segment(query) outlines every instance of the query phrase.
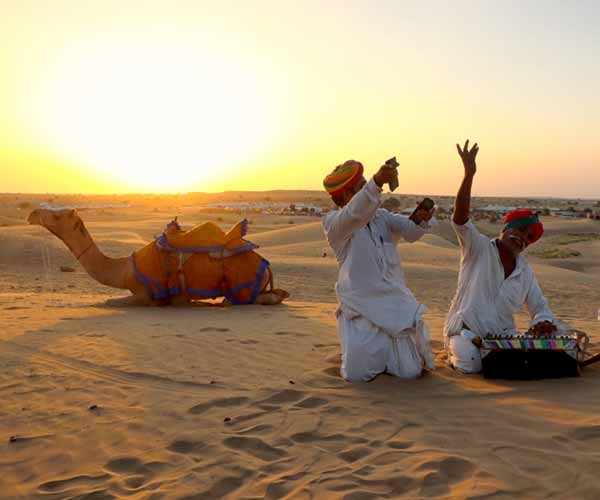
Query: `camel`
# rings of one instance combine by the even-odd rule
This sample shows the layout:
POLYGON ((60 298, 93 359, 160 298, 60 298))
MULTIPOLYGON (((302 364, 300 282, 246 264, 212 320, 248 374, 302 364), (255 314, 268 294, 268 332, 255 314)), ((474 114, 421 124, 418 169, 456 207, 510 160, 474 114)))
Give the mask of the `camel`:
POLYGON ((176 219, 169 224, 163 235, 161 248, 158 241, 151 243, 127 257, 112 258, 103 254, 93 240, 76 210, 72 209, 53 210, 36 208, 28 217, 29 224, 42 226, 59 238, 92 278, 106 286, 127 290, 132 293, 128 303, 158 306, 169 304, 195 303, 203 299, 223 297, 222 306, 247 303, 267 305, 277 305, 290 296, 285 290, 273 288, 273 276, 269 263, 254 251, 255 245, 243 239, 247 224, 244 220, 226 234, 213 223, 207 223, 187 232, 182 231, 176 219), (178 238, 190 238, 199 233, 208 232, 210 237, 219 239, 225 246, 208 248, 210 252, 196 253, 189 249, 171 248, 168 244, 178 238), (142 267, 149 257, 160 267, 160 274, 147 275, 150 271, 142 267), (252 270, 254 281, 248 281, 247 277, 252 270), (203 283, 202 287, 194 287, 194 283, 203 283))

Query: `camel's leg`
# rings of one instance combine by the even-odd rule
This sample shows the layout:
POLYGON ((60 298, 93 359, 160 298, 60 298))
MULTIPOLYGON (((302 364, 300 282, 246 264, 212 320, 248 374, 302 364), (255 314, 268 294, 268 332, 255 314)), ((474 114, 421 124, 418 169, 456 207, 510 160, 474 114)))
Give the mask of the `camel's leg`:
POLYGON ((152 305, 147 296, 145 295, 133 295, 115 298, 109 299, 104 302, 108 305, 114 307, 131 306, 145 306, 152 305))
POLYGON ((275 305, 280 303, 284 300, 289 297, 289 293, 287 291, 280 289, 274 289, 268 292, 263 292, 259 294, 256 300, 255 304, 268 305, 275 305))
POLYGON ((178 306, 186 305, 190 303, 190 302, 185 294, 181 293, 181 294, 171 297, 170 302, 171 305, 178 306))
POLYGON ((273 274, 271 268, 269 266, 263 276, 263 279, 261 285, 261 291, 258 296, 255 303, 263 305, 275 305, 280 303, 284 300, 289 297, 289 293, 285 290, 273 288, 273 274), (269 291, 265 291, 268 285, 271 289, 269 291))

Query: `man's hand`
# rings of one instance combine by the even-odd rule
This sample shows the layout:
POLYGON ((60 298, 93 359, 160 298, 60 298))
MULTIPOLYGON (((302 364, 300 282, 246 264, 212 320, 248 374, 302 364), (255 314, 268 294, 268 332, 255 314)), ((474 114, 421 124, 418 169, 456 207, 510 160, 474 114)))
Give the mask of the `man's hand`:
POLYGON ((465 176, 471 177, 475 175, 476 171, 476 157, 479 149, 477 143, 472 146, 471 150, 468 149, 469 143, 469 139, 467 139, 462 150, 461 149, 459 144, 456 145, 457 150, 462 160, 464 166, 465 172, 465 176))
POLYGON ((468 151, 469 140, 467 140, 462 150, 458 144, 455 144, 464 166, 465 173, 457 194, 454 205, 453 222, 458 225, 463 225, 467 222, 469 218, 472 184, 476 170, 476 164, 475 160, 478 152, 478 145, 476 144, 468 151))
POLYGON ((543 335, 552 333, 557 331, 557 327, 552 322, 548 321, 542 321, 532 326, 527 332, 534 335, 543 335))
POLYGON ((374 174, 373 178, 376 184, 381 188, 382 188, 384 184, 389 183, 397 178, 397 172, 396 165, 391 162, 386 162, 386 164, 382 165, 378 171, 374 174))
POLYGON ((422 202, 417 203, 417 207, 413 213, 411 214, 409 218, 418 225, 423 221, 429 221, 433 216, 435 211, 435 207, 428 209, 421 206, 422 202))
POLYGON ((399 184, 397 172, 397 166, 398 168, 399 164, 397 161, 395 156, 385 161, 386 165, 393 166, 396 170, 396 174, 395 178, 391 180, 388 184, 389 190, 393 192, 397 188, 399 184))

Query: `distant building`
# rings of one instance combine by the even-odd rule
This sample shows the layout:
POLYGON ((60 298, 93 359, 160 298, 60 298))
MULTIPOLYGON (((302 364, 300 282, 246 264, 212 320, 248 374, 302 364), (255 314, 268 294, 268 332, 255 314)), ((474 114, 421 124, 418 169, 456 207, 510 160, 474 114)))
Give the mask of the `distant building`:
POLYGON ((238 212, 247 211, 252 211, 256 212, 286 215, 315 216, 321 216, 323 209, 319 206, 312 204, 297 202, 299 203, 269 202, 213 202, 205 205, 209 208, 219 208, 228 211, 234 211, 238 212))
POLYGON ((478 211, 486 213, 494 213, 504 215, 509 212, 516 209, 517 207, 497 205, 489 205, 482 207, 477 207, 473 209, 474 213, 478 211))
POLYGON ((577 202, 576 203, 578 207, 592 207, 596 205, 596 200, 577 200, 577 202))
POLYGON ((587 212, 587 217, 593 220, 600 220, 600 211, 599 209, 595 209, 597 210, 594 210, 587 212))
POLYGON ((583 212, 568 210, 561 210, 556 212, 556 215, 564 217, 569 217, 573 218, 584 217, 586 216, 586 212, 581 211, 583 212))

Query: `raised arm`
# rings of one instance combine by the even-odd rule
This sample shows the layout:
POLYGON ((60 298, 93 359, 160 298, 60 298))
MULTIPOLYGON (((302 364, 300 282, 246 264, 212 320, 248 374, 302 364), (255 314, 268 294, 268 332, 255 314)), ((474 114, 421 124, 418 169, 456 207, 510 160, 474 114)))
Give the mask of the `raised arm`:
POLYGON ((462 150, 458 144, 455 145, 462 160, 464 168, 464 176, 459 189, 455 200, 453 218, 454 223, 462 226, 468 221, 469 217, 472 185, 473 179, 476 172, 476 157, 479 149, 477 143, 472 146, 471 150, 468 150, 469 140, 467 140, 462 150))
POLYGON ((342 244, 351 237, 352 233, 358 229, 366 225, 375 213, 380 203, 380 197, 381 189, 372 178, 352 198, 345 206, 333 212, 328 213, 324 221, 324 225, 326 236, 331 246, 335 249, 337 245, 342 244))
POLYGON ((325 230, 328 241, 335 248, 337 245, 342 244, 351 237, 353 232, 365 226, 371 219, 380 205, 380 196, 383 185, 394 179, 397 176, 396 167, 388 165, 383 165, 377 172, 370 181, 365 184, 360 191, 353 195, 346 205, 326 216, 324 223, 325 230))

